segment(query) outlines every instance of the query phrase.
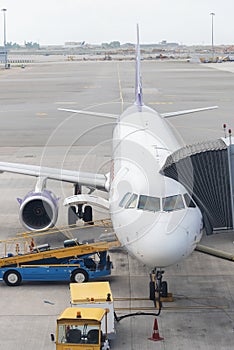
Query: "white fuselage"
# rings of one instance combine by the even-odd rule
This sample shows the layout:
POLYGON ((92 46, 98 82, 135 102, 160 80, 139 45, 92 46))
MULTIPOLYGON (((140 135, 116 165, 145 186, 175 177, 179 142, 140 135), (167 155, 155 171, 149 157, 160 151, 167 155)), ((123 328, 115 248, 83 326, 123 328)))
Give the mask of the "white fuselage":
POLYGON ((126 110, 119 118, 113 134, 113 146, 112 167, 110 177, 110 205, 111 217, 114 229, 122 245, 134 256, 148 266, 153 267, 166 267, 179 261, 191 253, 201 238, 202 222, 202 216, 199 209, 193 202, 189 202, 190 197, 185 188, 176 181, 161 174, 160 170, 168 156, 181 146, 169 124, 155 111, 147 107, 134 105, 126 110))

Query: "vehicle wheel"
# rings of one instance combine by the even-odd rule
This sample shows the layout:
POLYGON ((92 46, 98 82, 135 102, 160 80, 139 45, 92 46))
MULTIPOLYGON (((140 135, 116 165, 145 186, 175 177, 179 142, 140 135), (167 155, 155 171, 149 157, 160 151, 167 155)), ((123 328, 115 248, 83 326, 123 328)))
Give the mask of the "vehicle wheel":
POLYGON ((89 278, 88 274, 85 270, 81 269, 77 269, 73 271, 71 275, 71 282, 78 283, 80 283, 87 282, 89 278))
POLYGON ((9 270, 4 274, 3 278, 4 282, 9 286, 16 286, 20 285, 20 284, 22 280, 21 274, 17 271, 13 270, 9 270))
POLYGON ((168 289, 167 282, 165 281, 163 281, 161 285, 161 296, 166 298, 168 295, 168 289))
POLYGON ((70 206, 68 209, 68 225, 72 225, 76 224, 78 217, 76 213, 76 207, 74 206, 70 206))
POLYGON ((85 206, 84 211, 83 218, 84 222, 87 222, 92 225, 93 223, 92 219, 93 221, 92 207, 90 206, 85 206))

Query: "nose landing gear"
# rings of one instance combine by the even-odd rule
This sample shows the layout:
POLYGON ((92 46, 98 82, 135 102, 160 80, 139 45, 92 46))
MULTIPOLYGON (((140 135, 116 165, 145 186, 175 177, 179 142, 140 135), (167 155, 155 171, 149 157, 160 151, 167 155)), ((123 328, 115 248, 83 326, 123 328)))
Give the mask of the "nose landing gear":
POLYGON ((149 299, 153 301, 154 302, 154 306, 159 310, 159 314, 160 314, 162 306, 162 301, 173 301, 171 293, 168 293, 168 285, 166 281, 162 281, 164 272, 160 268, 159 270, 155 269, 151 272, 150 277, 150 284, 149 282, 150 295, 149 299))

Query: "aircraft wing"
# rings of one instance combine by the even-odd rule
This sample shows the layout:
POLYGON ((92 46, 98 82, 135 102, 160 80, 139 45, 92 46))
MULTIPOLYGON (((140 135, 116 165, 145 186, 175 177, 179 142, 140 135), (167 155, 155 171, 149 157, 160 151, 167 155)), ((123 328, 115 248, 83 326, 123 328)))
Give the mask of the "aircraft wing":
POLYGON ((107 177, 103 174, 99 174, 69 170, 53 168, 30 165, 20 164, 16 163, 0 162, 0 173, 7 172, 39 177, 61 181, 72 183, 78 183, 85 186, 95 188, 106 191, 106 187, 107 177))
POLYGON ((178 111, 175 112, 161 113, 161 116, 165 118, 169 118, 181 115, 189 114, 198 112, 203 111, 211 110, 216 109, 219 107, 217 106, 210 106, 212 107, 207 107, 194 109, 178 111))

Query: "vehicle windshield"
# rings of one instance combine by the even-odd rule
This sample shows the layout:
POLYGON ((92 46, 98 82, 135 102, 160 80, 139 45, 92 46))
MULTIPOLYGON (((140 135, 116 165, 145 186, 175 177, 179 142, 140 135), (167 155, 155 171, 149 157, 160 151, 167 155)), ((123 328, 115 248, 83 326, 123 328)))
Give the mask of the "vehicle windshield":
POLYGON ((163 211, 167 211, 167 212, 181 209, 185 208, 182 196, 180 193, 179 195, 177 195, 165 197, 162 199, 163 211))
POLYGON ((58 326, 58 343, 82 344, 99 344, 99 328, 98 326, 83 324, 85 325, 73 325, 69 324, 69 325, 64 324, 58 326))
POLYGON ((156 197, 147 196, 145 195, 140 195, 138 205, 138 209, 143 209, 141 210, 155 212, 160 211, 160 198, 156 197))

